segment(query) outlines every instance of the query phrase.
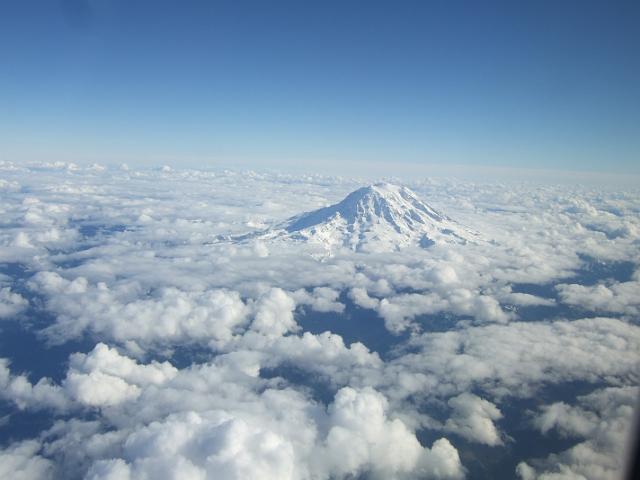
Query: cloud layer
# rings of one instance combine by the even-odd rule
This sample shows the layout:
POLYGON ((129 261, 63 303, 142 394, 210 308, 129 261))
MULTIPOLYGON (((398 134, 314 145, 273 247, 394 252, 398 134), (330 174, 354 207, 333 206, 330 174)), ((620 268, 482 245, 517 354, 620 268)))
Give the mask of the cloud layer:
POLYGON ((45 413, 51 420, 38 433, 16 441, 5 434, 0 453, 0 477, 113 479, 212 478, 318 479, 327 478, 465 478, 476 448, 518 452, 509 467, 522 478, 614 478, 621 470, 626 431, 637 394, 640 344, 638 276, 640 269, 640 192, 527 185, 476 184, 426 179, 407 183, 431 205, 482 234, 482 242, 364 253, 337 248, 328 253, 312 243, 294 239, 258 239, 241 235, 266 228, 296 214, 336 202, 364 182, 359 179, 220 171, 133 170, 61 164, 16 165, 0 162, 2 195, 0 239, 0 327, 5 335, 28 335, 40 349, 31 364, 0 349, 0 397, 9 414, 0 427, 13 428, 13 416, 45 413), (571 446, 533 457, 513 447, 510 433, 517 422, 536 434, 571 441, 571 446), (55 379, 33 373, 55 348, 69 351, 55 379), (512 403, 532 401, 544 393, 545 402, 528 411, 513 411, 512 403))

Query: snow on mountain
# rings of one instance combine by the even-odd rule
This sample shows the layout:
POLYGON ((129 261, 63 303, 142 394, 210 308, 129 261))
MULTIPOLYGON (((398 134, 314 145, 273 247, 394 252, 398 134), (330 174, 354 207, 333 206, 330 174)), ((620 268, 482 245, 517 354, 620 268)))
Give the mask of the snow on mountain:
POLYGON ((294 217, 275 227, 276 236, 322 244, 329 250, 339 247, 345 247, 355 251, 375 252, 396 250, 409 245, 415 244, 426 248, 434 244, 447 243, 464 243, 477 240, 477 234, 465 228, 421 201, 415 193, 405 187, 387 183, 379 183, 355 190, 339 203, 294 217))

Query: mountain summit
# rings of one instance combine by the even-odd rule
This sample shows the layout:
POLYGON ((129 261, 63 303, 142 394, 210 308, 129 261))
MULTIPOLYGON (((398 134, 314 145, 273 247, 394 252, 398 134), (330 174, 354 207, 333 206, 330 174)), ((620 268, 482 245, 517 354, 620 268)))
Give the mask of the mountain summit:
POLYGON ((279 226, 289 236, 295 239, 306 240, 323 244, 328 248, 342 246, 357 251, 385 251, 396 250, 411 244, 418 244, 425 248, 437 243, 465 243, 472 240, 476 234, 466 229, 446 216, 438 212, 420 200, 417 195, 408 188, 388 183, 378 183, 354 191, 339 203, 294 217, 279 226))

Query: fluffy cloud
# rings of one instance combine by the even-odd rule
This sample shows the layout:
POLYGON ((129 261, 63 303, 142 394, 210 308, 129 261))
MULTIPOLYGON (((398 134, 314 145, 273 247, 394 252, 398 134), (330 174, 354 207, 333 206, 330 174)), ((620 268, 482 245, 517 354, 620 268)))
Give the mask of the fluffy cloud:
POLYGON ((326 441, 326 460, 331 466, 331 472, 339 478, 371 469, 374 478, 398 478, 409 473, 410 477, 423 476, 429 478, 462 478, 463 472, 457 452, 446 439, 441 439, 436 442, 431 450, 423 448, 415 437, 399 419, 388 419, 386 415, 387 403, 384 397, 372 389, 358 391, 346 386, 336 394, 335 401, 329 408, 330 426, 326 441))
POLYGON ((291 367, 313 373, 315 380, 322 380, 335 386, 349 385, 353 382, 359 383, 372 376, 378 374, 382 363, 377 353, 369 351, 362 343, 356 342, 346 346, 341 336, 328 332, 316 335, 306 332, 300 336, 290 335, 285 337, 273 338, 250 335, 245 335, 234 348, 232 355, 242 353, 250 354, 256 364, 256 368, 263 367, 272 368, 280 366, 291 367))
POLYGON ((130 434, 123 444, 123 459, 101 460, 92 465, 87 475, 88 478, 102 479, 113 478, 162 479, 186 478, 201 479, 211 478, 230 479, 252 478, 283 479, 303 478, 296 470, 294 448, 289 440, 271 431, 249 424, 245 421, 222 414, 207 418, 192 412, 183 415, 171 416, 161 422, 154 422, 130 434))
POLYGON ((532 395, 538 387, 546 383, 560 383, 580 380, 595 383, 603 381, 617 383, 637 382, 639 359, 637 353, 640 349, 640 327, 613 318, 592 318, 572 321, 538 322, 515 322, 505 325, 488 325, 443 332, 430 332, 414 338, 411 342, 414 350, 387 365, 389 374, 400 371, 412 381, 403 382, 404 388, 390 390, 394 396, 415 395, 425 388, 445 394, 460 393, 478 386, 496 397, 532 395))
POLYGON ((566 451, 530 463, 523 462, 518 465, 517 472, 523 480, 555 478, 588 478, 598 480, 622 477, 630 451, 627 444, 628 439, 639 391, 637 387, 603 388, 580 398, 578 405, 570 406, 564 403, 555 403, 543 407, 539 415, 534 420, 534 424, 543 434, 553 430, 566 437, 577 437, 585 439, 566 451))
MULTIPOLYGON (((255 411, 238 410, 238 400, 264 381, 252 375, 245 377, 246 387, 239 389, 242 369, 236 370, 237 358, 233 355, 220 357, 218 365, 205 366, 189 371, 177 371, 167 363, 141 365, 103 345, 98 345, 91 353, 72 356, 67 377, 60 388, 43 379, 38 384, 53 392, 63 388, 68 398, 83 405, 111 407, 106 412, 115 424, 130 426, 169 414, 188 424, 194 418, 209 418, 211 406, 218 405, 216 412, 235 411, 231 421, 242 440, 223 437, 220 444, 243 444, 255 435, 252 424, 269 410, 269 403, 285 400, 287 416, 278 421, 291 421, 292 416, 300 415, 301 426, 312 419, 304 412, 308 402, 293 392, 282 395, 275 393, 249 393, 255 400, 246 405, 267 403, 258 417, 255 411), (75 375, 83 376, 91 384, 91 396, 82 396, 73 381, 75 375), (235 392, 231 398, 214 400, 220 388, 235 392)), ((632 374, 638 358, 625 353, 615 335, 616 328, 628 335, 624 322, 607 319, 597 319, 551 324, 511 324, 504 326, 476 327, 458 332, 465 342, 465 353, 461 355, 450 333, 430 334, 428 354, 442 357, 442 363, 450 366, 449 370, 441 369, 422 354, 423 376, 430 370, 438 373, 437 378, 458 382, 457 390, 469 389, 467 382, 477 382, 497 394, 505 395, 496 382, 511 385, 587 377, 586 370, 594 370, 595 378, 613 378, 632 374), (572 351, 565 365, 554 365, 555 371, 540 373, 550 368, 549 359, 555 359, 554 346, 533 347, 533 339, 554 339, 555 344, 572 351), (599 357, 588 356, 588 351, 606 346, 599 357), (511 347, 501 354, 491 348, 493 344, 511 347), (522 343, 516 350, 508 339, 520 338, 522 343), (607 358, 609 363, 595 367, 594 362, 607 358), (518 362, 508 361, 516 355, 518 362)), ((339 476, 360 471, 369 471, 386 478, 419 472, 452 477, 460 476, 462 471, 455 451, 446 440, 439 441, 429 450, 421 446, 404 423, 387 416, 388 402, 380 393, 367 387, 360 390, 347 387, 339 391, 328 411, 326 437, 321 436, 320 425, 297 433, 307 435, 307 448, 326 459, 323 463, 331 474, 339 476), (390 435, 394 436, 394 444, 403 445, 403 452, 389 456, 380 451, 390 435), (344 457, 345 444, 350 446, 349 457, 344 457)), ((452 413, 443 428, 479 442, 494 445, 500 444, 501 438, 493 422, 500 418, 500 412, 493 404, 476 396, 464 393, 448 400, 452 413)), ((595 436, 595 414, 556 404, 546 409, 536 424, 544 432, 553 428, 587 436, 595 436)), ((137 479, 161 470, 163 462, 133 453, 119 462, 97 459, 90 471, 92 475, 111 474, 113 469, 131 472, 137 479)), ((177 472, 198 472, 206 477, 207 470, 196 459, 187 442, 183 453, 176 449, 173 465, 177 472)), ((274 467, 277 476, 303 467, 296 463, 293 467, 281 458, 274 467)), ((234 464, 227 467, 231 479, 247 471, 234 464)), ((274 432, 297 446, 288 436, 293 434, 280 425, 274 432)), ((585 405, 605 405, 606 401, 593 397, 582 400, 585 405)), ((59 404, 58 400, 45 400, 41 397, 30 405, 59 404)), ((262 465, 266 460, 254 458, 247 460, 250 466, 262 465)), ((598 457, 593 457, 593 463, 603 468, 598 457)), ((163 429, 173 425, 162 420, 163 429)), ((406 364, 403 372, 413 371, 406 364)), ((524 465, 519 469, 524 472, 530 467, 524 465)), ((221 428, 215 421, 211 428, 221 428)), ((284 440, 273 437, 276 444, 284 440)), ((271 466, 262 466, 269 473, 271 466)), ((637 349, 634 342, 628 348, 637 349)))
MULTIPOLYGON (((504 311, 493 297, 486 295, 479 295, 465 289, 454 289, 443 295, 431 292, 424 294, 404 294, 382 299, 376 305, 376 310, 383 319, 388 330, 394 333, 400 333, 411 325, 411 320, 420 315, 450 312, 456 315, 474 317, 481 322, 491 322, 504 323, 513 318, 513 314, 504 311)), ((356 298, 360 306, 371 305, 370 297, 366 297, 360 292, 356 292, 356 298)))
POLYGON ((13 402, 20 408, 46 408, 60 410, 67 410, 72 402, 93 407, 110 406, 138 397, 142 387, 150 385, 159 385, 172 378, 177 374, 177 369, 167 362, 161 363, 154 362, 147 365, 140 365, 128 357, 122 356, 114 349, 100 343, 88 354, 75 354, 70 357, 70 366, 62 385, 56 385, 46 378, 40 379, 35 385, 30 383, 25 375, 11 375, 7 359, 0 359, 0 384, 4 398, 13 402))
POLYGON ((122 356, 115 350, 100 342, 89 354, 75 354, 70 357, 70 368, 64 382, 64 386, 70 397, 82 404, 94 407, 109 406, 116 405, 126 400, 137 398, 141 391, 141 387, 148 385, 159 385, 176 376, 178 370, 167 362, 161 363, 154 362, 148 365, 139 365, 129 358, 122 356))
POLYGON ((366 472, 382 478, 412 478, 417 475, 429 478, 461 478, 463 471, 456 449, 445 439, 437 440, 431 449, 422 447, 414 434, 400 419, 388 417, 388 402, 382 394, 370 388, 359 390, 348 387, 340 389, 327 410, 294 390, 267 388, 264 380, 251 376, 243 377, 233 366, 234 359, 221 358, 220 363, 178 371, 166 363, 140 364, 100 343, 90 354, 73 354, 67 376, 60 387, 70 399, 84 406, 103 407, 104 420, 120 429, 113 433, 103 433, 92 424, 73 421, 59 423, 48 432, 43 450, 66 475, 76 475, 86 469, 86 478, 160 478, 290 478, 343 478, 366 472), (83 376, 88 385, 78 385, 76 375, 83 376))
POLYGON ((630 315, 638 315, 640 312, 640 281, 637 280, 639 275, 637 271, 634 276, 636 280, 627 282, 615 282, 608 284, 601 283, 593 286, 585 286, 577 284, 561 284, 556 287, 561 301, 567 304, 578 307, 582 309, 598 312, 620 313, 630 315))
POLYGON ((0 358, 0 398, 13 402, 21 409, 30 408, 34 409, 49 408, 65 409, 68 405, 68 399, 61 387, 53 384, 49 379, 40 379, 35 385, 30 382, 26 375, 14 375, 10 372, 8 359, 0 358))
MULTIPOLYGON (((52 339, 60 341, 67 338, 80 336, 86 329, 98 336, 104 336, 121 342, 130 341, 143 343, 156 342, 161 343, 183 341, 214 341, 223 342, 231 339, 235 330, 247 323, 249 310, 237 293, 225 290, 213 290, 202 292, 186 292, 173 288, 163 289, 150 295, 146 294, 138 283, 128 282, 111 289, 104 282, 92 285, 82 276, 70 281, 53 272, 39 272, 31 281, 32 288, 49 296, 47 308, 58 314, 57 321, 45 331, 52 339)), ((267 313, 261 313, 263 320, 267 313)))
POLYGON ((257 307, 257 312, 251 326, 252 330, 269 337, 279 337, 286 333, 297 329, 297 325, 294 318, 293 313, 295 306, 294 300, 281 289, 275 288, 259 299, 257 307))
POLYGON ((368 293, 366 289, 361 287, 353 287, 349 292, 349 297, 353 300, 355 304, 362 308, 374 310, 377 309, 380 303, 380 300, 376 298, 372 298, 368 293))
MULTIPOLYGON (((417 475, 427 478, 461 478, 463 473, 457 452, 445 439, 438 440, 430 450, 420 446, 414 434, 399 420, 389 420, 386 415, 386 401, 383 396, 371 389, 361 391, 345 388, 338 392, 325 420, 327 431, 326 438, 322 433, 319 425, 314 426, 311 418, 299 418, 303 422, 296 433, 277 424, 269 426, 263 419, 236 413, 217 411, 203 413, 189 412, 170 415, 165 419, 134 430, 124 438, 122 445, 122 458, 98 460, 89 467, 87 478, 101 479, 121 475, 125 478, 213 478, 230 479, 253 478, 277 479, 342 478, 368 472, 376 478, 413 478, 417 475)), ((292 419, 305 414, 292 410, 292 419)))
POLYGON ((101 460, 93 464, 85 476, 86 480, 131 480, 131 468, 121 459, 110 459, 108 460, 101 460))
POLYGON ((350 478, 457 478, 464 474, 456 438, 504 449, 512 419, 506 406, 513 396, 530 397, 545 385, 578 382, 602 386, 604 394, 548 403, 531 423, 542 433, 580 439, 574 448, 539 459, 525 459, 518 468, 521 476, 586 475, 587 466, 597 479, 619 470, 611 453, 622 446, 617 430, 631 405, 621 393, 638 382, 637 274, 639 226, 639 193, 572 187, 468 183, 414 179, 410 186, 432 205, 481 233, 485 241, 473 244, 374 252, 327 251, 304 242, 273 241, 242 235, 278 223, 293 215, 335 202, 362 184, 362 180, 249 172, 111 169, 60 163, 22 166, 0 162, 3 226, 0 230, 0 317, 43 312, 50 325, 28 321, 20 326, 56 344, 87 337, 98 343, 93 350, 71 355, 66 375, 58 382, 10 372, 10 360, 0 362, 0 396, 24 411, 47 409, 58 421, 35 440, 7 446, 0 462, 31 478, 53 473, 56 478, 350 478), (372 312, 354 311, 403 335, 388 339, 393 346, 381 356, 358 341, 346 342, 336 331, 315 335, 303 331, 296 318, 306 308, 334 316, 336 326, 350 303, 372 312), (418 428, 448 436, 426 446, 418 443, 418 428), (611 318, 583 318, 585 310, 605 314, 611 318), (518 314, 526 308, 528 321, 519 321, 518 314), (429 415, 434 404, 443 416, 429 415), (581 281, 585 271, 597 280, 581 281))
POLYGON ((12 292, 9 287, 0 288, 0 319, 12 317, 24 310, 28 304, 27 300, 19 294, 12 292))
POLYGON ((316 287, 310 293, 303 289, 296 290, 292 295, 298 305, 309 305, 313 310, 321 312, 331 312, 340 313, 344 311, 345 306, 337 300, 341 292, 327 287, 316 287))
POLYGON ((139 387, 129 384, 120 378, 98 372, 86 375, 79 374, 71 372, 66 380, 66 386, 71 396, 81 403, 86 405, 98 407, 115 405, 129 399, 136 398, 140 393, 139 387))
POLYGON ((52 462, 38 455, 40 447, 39 443, 34 440, 29 440, 12 445, 5 449, 0 449, 0 478, 9 478, 17 480, 48 480, 54 478, 54 466, 52 462))
POLYGON ((456 433, 470 440, 479 442, 487 445, 494 446, 502 444, 501 435, 493 422, 503 417, 500 410, 492 403, 477 396, 469 393, 464 393, 449 399, 448 404, 453 410, 452 416, 446 421, 444 426, 445 430, 456 433))

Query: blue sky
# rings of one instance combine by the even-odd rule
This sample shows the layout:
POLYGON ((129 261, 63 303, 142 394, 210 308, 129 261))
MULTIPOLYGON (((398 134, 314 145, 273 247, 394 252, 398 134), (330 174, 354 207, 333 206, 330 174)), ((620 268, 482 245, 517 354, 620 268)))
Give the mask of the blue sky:
POLYGON ((55 160, 210 167, 218 165, 275 168, 296 165, 312 170, 322 165, 360 165, 370 161, 390 167, 398 163, 417 165, 456 165, 626 172, 640 173, 640 28, 639 2, 305 2, 256 2, 92 0, 26 1, 0 3, 0 160, 55 160))

